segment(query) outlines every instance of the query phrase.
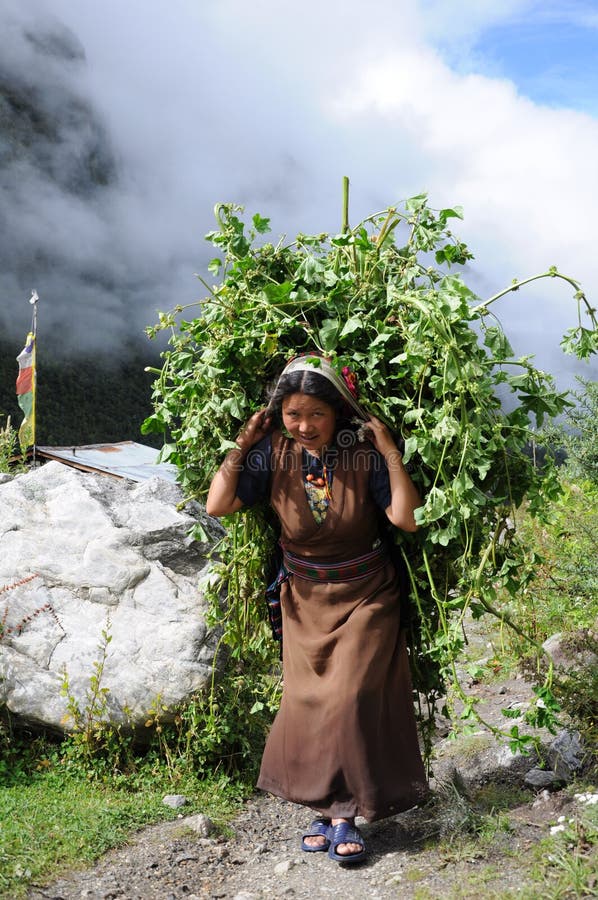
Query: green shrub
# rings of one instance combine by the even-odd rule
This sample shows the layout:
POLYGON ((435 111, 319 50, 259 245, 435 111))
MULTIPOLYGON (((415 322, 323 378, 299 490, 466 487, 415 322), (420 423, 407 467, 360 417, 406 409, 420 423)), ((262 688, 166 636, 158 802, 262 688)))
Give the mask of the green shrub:
MULTIPOLYGON (((574 286, 579 323, 566 334, 562 346, 585 358, 598 348, 595 317, 577 283, 554 269, 512 285, 482 302, 450 268, 467 264, 473 255, 451 232, 450 222, 463 216, 458 208, 433 211, 423 194, 349 228, 346 202, 340 234, 298 235, 294 242, 265 243, 270 221, 255 214, 247 231, 238 206, 223 203, 216 207, 218 229, 207 236, 219 253, 207 268, 222 279, 216 286, 204 282, 207 294, 192 318, 182 306, 161 315, 150 336, 167 329, 171 338, 154 386, 154 414, 145 421, 143 431, 165 435, 163 455, 180 467, 180 478, 190 496, 204 496, 213 473, 243 421, 263 404, 265 390, 292 354, 311 350, 325 353, 339 369, 350 364, 359 378, 364 405, 395 429, 425 503, 416 515, 421 528, 415 535, 395 534, 409 571, 414 614, 410 637, 414 687, 427 698, 428 711, 444 693, 446 679, 456 680, 456 661, 463 647, 463 619, 469 610, 477 617, 487 612, 510 624, 501 596, 515 596, 533 576, 522 564, 527 552, 511 525, 524 499, 532 515, 542 514, 560 489, 551 459, 539 471, 524 450, 538 425, 562 413, 570 401, 527 357, 517 358, 490 308, 502 295, 540 277, 560 278, 574 286), (497 395, 499 389, 510 393, 510 411, 505 413, 497 395)), ((244 513, 248 534, 263 533, 264 557, 246 588, 246 601, 261 609, 267 543, 262 511, 244 513)), ((230 590, 242 573, 248 546, 239 539, 228 547, 222 585, 230 590)), ((241 634, 230 645, 246 663, 254 653, 241 634)), ((526 626, 510 623, 535 644, 526 626)), ((466 699, 464 717, 472 715, 473 702, 466 699)), ((256 669, 271 662, 255 655, 256 669)))

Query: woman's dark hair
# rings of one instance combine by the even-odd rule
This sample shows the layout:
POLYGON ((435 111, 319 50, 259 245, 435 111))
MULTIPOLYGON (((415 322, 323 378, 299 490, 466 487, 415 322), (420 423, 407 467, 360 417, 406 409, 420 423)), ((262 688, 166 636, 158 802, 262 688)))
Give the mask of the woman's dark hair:
POLYGON ((282 376, 271 391, 268 404, 268 411, 281 422, 282 416, 282 403, 285 397, 297 393, 302 393, 325 402, 335 410, 338 419, 347 418, 347 404, 331 382, 325 377, 314 371, 296 371, 282 376))

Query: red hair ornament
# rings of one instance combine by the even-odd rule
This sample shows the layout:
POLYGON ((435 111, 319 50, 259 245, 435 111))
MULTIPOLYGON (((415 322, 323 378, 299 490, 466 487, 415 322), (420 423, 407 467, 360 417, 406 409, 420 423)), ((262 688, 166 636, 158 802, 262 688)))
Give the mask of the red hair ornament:
POLYGON ((344 366, 341 371, 342 376, 347 388, 354 399, 357 400, 359 396, 358 383, 357 376, 348 366, 344 366))

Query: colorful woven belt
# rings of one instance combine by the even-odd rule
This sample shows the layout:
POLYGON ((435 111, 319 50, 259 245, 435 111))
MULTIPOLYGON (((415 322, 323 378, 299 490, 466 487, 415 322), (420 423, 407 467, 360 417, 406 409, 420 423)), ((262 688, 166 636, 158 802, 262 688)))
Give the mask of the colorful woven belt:
POLYGON ((302 578, 319 582, 344 582, 356 580, 372 574, 380 570, 387 562, 389 558, 386 548, 383 546, 364 555, 334 564, 316 562, 297 556, 284 549, 284 565, 289 573, 302 578))

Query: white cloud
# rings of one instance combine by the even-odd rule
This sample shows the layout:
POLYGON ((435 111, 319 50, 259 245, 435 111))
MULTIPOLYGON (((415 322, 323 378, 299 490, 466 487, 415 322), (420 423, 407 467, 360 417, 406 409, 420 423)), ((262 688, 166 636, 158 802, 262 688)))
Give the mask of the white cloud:
MULTIPOLYGON (((434 205, 461 203, 465 210, 465 223, 459 229, 476 253, 479 289, 483 296, 490 295, 514 278, 546 271, 551 264, 582 281, 590 297, 598 295, 598 274, 595 263, 594 199, 598 197, 598 120, 584 114, 542 107, 519 95, 511 82, 474 75, 460 75, 451 70, 431 48, 399 52, 362 69, 340 97, 331 99, 330 111, 345 127, 366 128, 382 136, 388 148, 406 141, 420 152, 419 171, 434 205)), ((527 310, 521 292, 506 318, 516 310, 517 320, 512 323, 519 334, 519 344, 530 339, 529 328, 534 324, 539 332, 532 340, 537 346, 543 343, 543 329, 552 321, 555 331, 563 331, 574 318, 575 308, 567 286, 551 284, 533 288, 527 310)), ((390 171, 390 152, 382 170, 390 171)))
MULTIPOLYGON (((593 246, 593 210, 598 192, 598 119, 570 111, 544 108, 521 96, 511 81, 470 72, 458 64, 458 51, 468 54, 480 34, 492 27, 570 11, 578 23, 593 24, 589 4, 540 3, 536 0, 396 0, 305 2, 298 8, 272 0, 201 2, 194 0, 127 0, 48 0, 36 6, 63 19, 85 47, 88 66, 78 74, 77 88, 87 94, 106 120, 119 163, 120 183, 100 210, 73 209, 57 226, 52 239, 67 254, 70 222, 78 223, 87 244, 75 252, 112 256, 113 278, 141 279, 134 321, 152 323, 155 307, 192 301, 198 293, 193 275, 212 253, 202 236, 213 225, 211 210, 217 200, 234 200, 271 217, 275 232, 335 230, 339 225, 341 175, 350 175, 352 221, 427 188, 432 205, 462 204, 466 221, 457 227, 478 257, 467 276, 482 295, 490 295, 512 279, 555 265, 582 279, 590 296, 598 295, 593 246), (452 49, 443 62, 439 46, 452 49)), ((521 294, 503 304, 505 326, 525 343, 540 320, 561 330, 573 321, 567 287, 551 283, 523 303, 521 294)), ((47 203, 48 217, 65 206, 47 203)), ((129 282, 122 295, 125 308, 131 291, 129 282)))

